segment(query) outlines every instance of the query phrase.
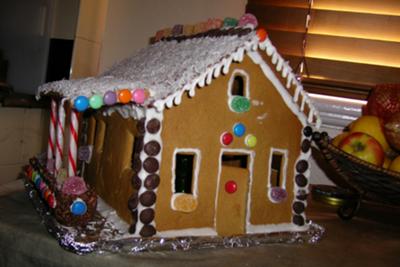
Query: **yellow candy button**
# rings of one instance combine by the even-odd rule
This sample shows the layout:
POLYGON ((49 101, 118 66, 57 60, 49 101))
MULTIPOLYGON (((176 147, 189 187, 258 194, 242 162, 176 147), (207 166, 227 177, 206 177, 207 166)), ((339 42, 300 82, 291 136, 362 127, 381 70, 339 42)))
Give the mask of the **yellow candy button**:
POLYGON ((246 146, 250 147, 251 148, 255 147, 257 143, 257 139, 254 135, 250 134, 246 136, 245 141, 246 146))

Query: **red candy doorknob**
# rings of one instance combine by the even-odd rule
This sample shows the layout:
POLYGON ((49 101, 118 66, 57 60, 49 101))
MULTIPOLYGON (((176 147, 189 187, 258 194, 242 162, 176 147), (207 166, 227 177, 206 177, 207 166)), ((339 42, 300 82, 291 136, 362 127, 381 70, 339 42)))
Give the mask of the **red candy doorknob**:
POLYGON ((236 182, 235 182, 231 180, 227 182, 226 181, 225 187, 225 191, 230 194, 231 194, 237 191, 237 186, 236 182))

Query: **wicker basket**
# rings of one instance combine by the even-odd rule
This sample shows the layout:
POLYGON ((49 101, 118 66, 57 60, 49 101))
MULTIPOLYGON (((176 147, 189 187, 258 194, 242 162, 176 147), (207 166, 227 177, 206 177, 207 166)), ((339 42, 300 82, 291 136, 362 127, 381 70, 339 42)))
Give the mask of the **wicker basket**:
POLYGON ((343 179, 343 180, 350 190, 352 190, 359 194, 361 199, 388 205, 400 206, 400 173, 381 168, 357 158, 343 151, 331 144, 331 138, 325 133, 314 132, 313 136, 313 140, 319 149, 321 153, 327 162, 343 179))

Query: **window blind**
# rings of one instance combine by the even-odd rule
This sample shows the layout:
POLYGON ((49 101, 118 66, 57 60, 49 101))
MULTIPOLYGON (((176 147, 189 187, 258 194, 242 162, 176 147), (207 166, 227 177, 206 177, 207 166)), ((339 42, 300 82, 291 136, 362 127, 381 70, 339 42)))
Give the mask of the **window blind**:
MULTIPOLYGON (((388 83, 400 83, 400 0, 314 0, 311 5, 310 20, 306 37, 307 41, 304 54, 308 72, 302 75, 303 83, 306 89, 310 92, 361 99, 365 99, 370 89, 377 84, 388 83)), ((248 13, 253 13, 259 19, 259 24, 267 30, 270 38, 278 50, 295 70, 302 58, 302 46, 304 39, 306 17, 309 11, 309 0, 249 0, 246 8, 248 13)))

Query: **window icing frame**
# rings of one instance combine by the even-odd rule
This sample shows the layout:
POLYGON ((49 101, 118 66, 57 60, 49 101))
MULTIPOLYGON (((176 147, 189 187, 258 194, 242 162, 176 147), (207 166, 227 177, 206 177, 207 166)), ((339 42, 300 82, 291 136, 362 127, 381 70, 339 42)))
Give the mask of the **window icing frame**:
POLYGON ((287 174, 288 160, 288 150, 286 149, 281 149, 273 147, 271 147, 270 150, 268 162, 268 170, 267 191, 267 195, 269 200, 273 203, 281 203, 276 201, 271 197, 271 189, 276 186, 272 186, 271 182, 272 166, 272 160, 274 153, 278 153, 282 155, 281 171, 280 180, 281 182, 279 187, 283 189, 286 189, 287 174))

